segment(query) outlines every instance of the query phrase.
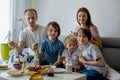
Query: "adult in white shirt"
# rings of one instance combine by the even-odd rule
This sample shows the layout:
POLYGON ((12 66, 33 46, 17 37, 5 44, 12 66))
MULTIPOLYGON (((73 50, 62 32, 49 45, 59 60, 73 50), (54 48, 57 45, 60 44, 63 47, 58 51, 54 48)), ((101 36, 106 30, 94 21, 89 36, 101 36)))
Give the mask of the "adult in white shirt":
POLYGON ((25 47, 27 48, 31 48, 32 50, 32 45, 33 43, 37 43, 40 42, 44 37, 45 39, 45 32, 44 34, 45 30, 45 27, 42 26, 37 24, 36 23, 38 16, 37 15, 37 11, 34 9, 33 9, 29 8, 31 9, 26 9, 24 13, 25 17, 25 21, 27 25, 27 27, 22 30, 19 35, 19 41, 18 46, 14 41, 10 41, 9 44, 10 47, 13 48, 18 52, 22 51, 25 47))

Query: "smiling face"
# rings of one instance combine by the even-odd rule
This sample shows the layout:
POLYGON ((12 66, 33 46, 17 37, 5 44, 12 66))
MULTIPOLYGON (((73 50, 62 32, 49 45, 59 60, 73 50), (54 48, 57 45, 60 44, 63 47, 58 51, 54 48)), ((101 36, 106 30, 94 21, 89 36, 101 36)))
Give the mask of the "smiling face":
POLYGON ((54 41, 55 38, 59 38, 58 37, 60 34, 60 27, 58 23, 54 21, 51 22, 50 21, 46 27, 46 34, 50 41, 54 41))
POLYGON ((81 7, 77 12, 76 17, 78 24, 83 27, 85 26, 86 28, 88 26, 89 28, 89 25, 92 25, 91 18, 90 14, 87 8, 83 7, 81 7))
POLYGON ((83 46, 87 44, 91 39, 91 33, 89 29, 87 28, 80 28, 78 32, 77 38, 78 40, 79 45, 83 46))
POLYGON ((73 52, 77 49, 78 45, 77 39, 76 36, 72 35, 70 35, 66 37, 64 41, 64 45, 67 50, 71 52, 73 52))
POLYGON ((79 23, 80 23, 80 24, 85 26, 87 21, 88 17, 86 13, 82 11, 81 10, 78 14, 77 18, 79 23))
POLYGON ((84 33, 80 31, 78 34, 78 35, 77 39, 78 37, 78 41, 79 45, 86 45, 88 42, 88 38, 84 33))
POLYGON ((57 39, 58 34, 58 30, 56 29, 51 25, 47 28, 47 35, 50 41, 53 41, 56 37, 57 39))
POLYGON ((34 28, 35 25, 36 27, 37 16, 35 12, 34 11, 30 11, 28 10, 25 14, 25 19, 26 23, 30 28, 34 28))
POLYGON ((76 50, 77 48, 77 44, 75 42, 71 41, 69 41, 68 43, 67 41, 66 48, 71 52, 72 52, 76 50))

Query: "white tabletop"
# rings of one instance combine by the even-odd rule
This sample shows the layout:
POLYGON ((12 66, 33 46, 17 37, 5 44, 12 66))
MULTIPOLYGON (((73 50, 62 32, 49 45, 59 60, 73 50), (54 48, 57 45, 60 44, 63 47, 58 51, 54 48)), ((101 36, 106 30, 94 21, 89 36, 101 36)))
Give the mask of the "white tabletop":
MULTIPOLYGON (((43 75, 44 79, 45 80, 86 80, 86 75, 85 74, 81 74, 79 73, 73 72, 70 74, 69 74, 65 72, 61 73, 56 73, 55 72, 54 77, 48 77, 47 75, 43 75)), ((30 75, 26 74, 24 74, 21 76, 12 76, 7 73, 9 70, 12 70, 10 69, 6 70, 0 70, 0 77, 3 77, 7 79, 5 80, 29 80, 30 75)), ((1 80, 1 79, 0 78, 0 80, 1 80)), ((3 80, 3 79, 2 78, 2 80, 3 80)))
MULTIPOLYGON (((68 73, 64 72, 66 71, 62 72, 62 69, 57 68, 57 70, 58 72, 55 72, 54 76, 52 77, 46 76, 48 75, 43 75, 44 80, 86 80, 86 76, 87 75, 78 73, 76 72, 68 73), (59 69, 60 70, 58 70, 58 69, 59 69), (61 72, 59 72, 59 71, 60 71, 61 72)), ((1 77, 6 78, 4 79, 6 80, 29 80, 30 75, 29 75, 25 73, 21 76, 12 76, 8 74, 8 70, 9 71, 13 70, 13 67, 10 67, 6 70, 0 69, 0 79, 1 80, 5 80, 3 79, 1 79, 1 77)), ((7 62, 5 61, 4 61, 5 63, 7 62)), ((9 66, 11 65, 10 63, 9 66)), ((32 65, 34 64, 29 64, 32 65)))

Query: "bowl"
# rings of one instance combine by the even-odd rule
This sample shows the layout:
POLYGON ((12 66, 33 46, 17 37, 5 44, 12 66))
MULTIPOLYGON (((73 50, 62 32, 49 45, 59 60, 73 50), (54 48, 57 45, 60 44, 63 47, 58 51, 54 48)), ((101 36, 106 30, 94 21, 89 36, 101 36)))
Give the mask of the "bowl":
POLYGON ((43 65, 46 66, 48 68, 52 67, 50 68, 55 69, 57 67, 53 65, 43 65))

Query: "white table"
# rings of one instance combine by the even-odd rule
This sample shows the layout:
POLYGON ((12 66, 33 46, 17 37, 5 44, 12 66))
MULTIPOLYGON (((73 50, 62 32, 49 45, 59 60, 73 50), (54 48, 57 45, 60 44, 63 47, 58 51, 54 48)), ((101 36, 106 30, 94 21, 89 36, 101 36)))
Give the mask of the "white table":
MULTIPOLYGON (((48 77, 47 75, 43 75, 44 79, 45 80, 86 80, 86 75, 85 74, 81 74, 74 72, 73 72, 70 74, 63 72, 65 73, 56 73, 55 72, 54 77, 48 77)), ((8 74, 7 72, 12 69, 8 69, 10 70, 0 70, 0 77, 3 77, 7 79, 8 80, 29 80, 30 75, 26 74, 21 75, 23 76, 18 76, 14 77, 8 74)), ((0 78, 0 80, 1 80, 1 79, 0 78)))
MULTIPOLYGON (((69 73, 69 74, 65 72, 61 72, 63 73, 56 73, 55 72, 54 77, 48 77, 47 75, 43 75, 44 79, 45 80, 86 80, 86 75, 85 74, 81 74, 76 72, 69 73)), ((1 70, 0 68, 0 77, 6 78, 6 80, 29 80, 30 75, 26 74, 26 73, 21 76, 15 76, 17 77, 9 75, 7 72, 11 70, 13 70, 13 68, 11 67, 7 70, 1 70)), ((5 61, 5 60, 2 62, 7 62, 9 61, 5 61)), ((32 65, 34 64, 30 64, 28 65, 32 65)), ((4 80, 2 79, 0 79, 0 80, 4 80)), ((9 65, 10 67, 10 64, 9 65)))

